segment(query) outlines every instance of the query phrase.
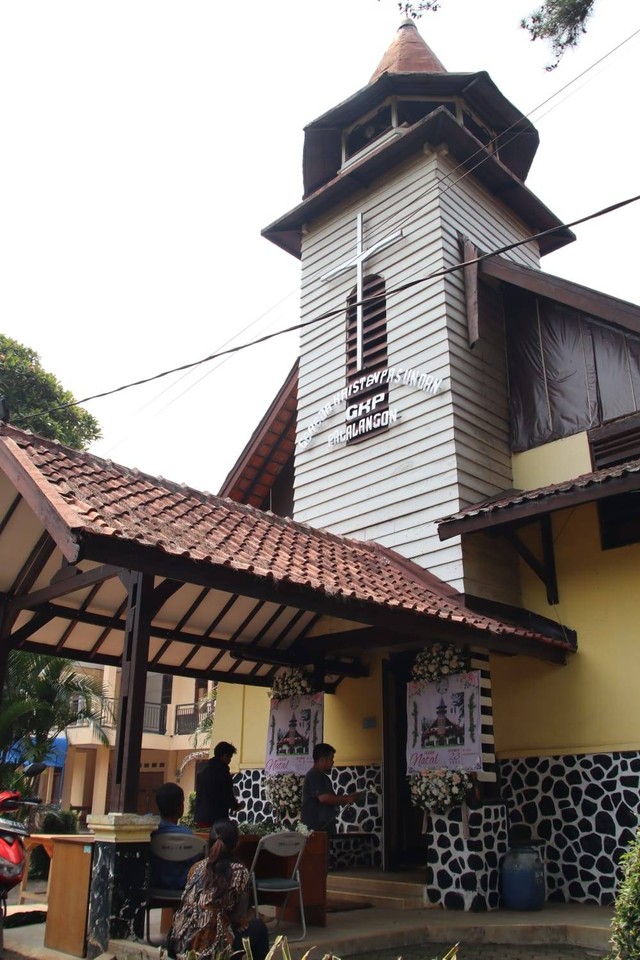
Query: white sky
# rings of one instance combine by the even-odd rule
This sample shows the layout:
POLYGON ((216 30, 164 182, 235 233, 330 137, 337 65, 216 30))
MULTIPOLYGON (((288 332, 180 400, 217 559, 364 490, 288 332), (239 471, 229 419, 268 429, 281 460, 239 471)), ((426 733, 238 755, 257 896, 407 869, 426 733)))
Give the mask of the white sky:
MULTIPOLYGON (((79 399, 214 353, 232 337, 239 343, 297 322, 299 262, 260 237, 260 229, 300 202, 302 126, 365 85, 401 23, 395 0, 247 0, 241 5, 212 0, 76 0, 8 0, 0 6, 0 331, 36 349, 44 365, 79 399)), ((91 448, 96 454, 216 493, 296 358, 296 333, 228 359, 85 405, 101 422, 104 438, 91 448)), ((637 93, 640 33, 585 78, 532 117, 542 141, 527 184, 565 222, 639 193, 637 93)), ((442 0, 441 12, 425 14, 418 24, 424 38, 450 71, 487 70, 504 94, 526 114, 640 27, 640 7, 629 0, 601 0, 578 52, 568 54, 554 73, 543 71, 551 52, 519 28, 519 18, 539 4, 534 0, 442 0)), ((542 261, 545 270, 634 302, 640 302, 637 231, 640 203, 576 229, 576 243, 542 261)))

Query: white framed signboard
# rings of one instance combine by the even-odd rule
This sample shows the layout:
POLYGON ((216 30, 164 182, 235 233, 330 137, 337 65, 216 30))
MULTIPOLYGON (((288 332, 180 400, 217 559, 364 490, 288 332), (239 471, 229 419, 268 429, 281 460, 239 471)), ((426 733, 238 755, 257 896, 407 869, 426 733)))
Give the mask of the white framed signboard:
POLYGON ((459 674, 455 674, 437 681, 412 681, 407 686, 407 742, 406 749, 407 775, 435 769, 462 769, 468 771, 480 771, 482 767, 480 684, 480 670, 459 674))
POLYGON ((316 744, 322 742, 323 732, 323 709, 324 697, 323 692, 305 695, 297 695, 282 699, 271 699, 266 750, 265 772, 269 775, 288 773, 305 774, 313 764, 313 749, 316 744))

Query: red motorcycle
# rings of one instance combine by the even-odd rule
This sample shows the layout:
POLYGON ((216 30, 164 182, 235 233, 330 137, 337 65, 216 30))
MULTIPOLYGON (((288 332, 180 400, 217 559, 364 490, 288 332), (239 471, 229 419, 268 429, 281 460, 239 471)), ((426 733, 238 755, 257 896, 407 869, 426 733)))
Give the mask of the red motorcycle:
MULTIPOLYGON (((4 818, 4 814, 25 807, 39 805, 42 801, 37 797, 23 798, 20 792, 16 790, 0 791, 0 958, 4 956, 3 931, 7 908, 7 896, 10 890, 21 882, 24 874, 26 856, 24 839, 29 833, 28 826, 16 820, 4 818)), ((46 769, 46 765, 42 763, 32 763, 24 768, 23 776, 30 778, 36 777, 46 769)))

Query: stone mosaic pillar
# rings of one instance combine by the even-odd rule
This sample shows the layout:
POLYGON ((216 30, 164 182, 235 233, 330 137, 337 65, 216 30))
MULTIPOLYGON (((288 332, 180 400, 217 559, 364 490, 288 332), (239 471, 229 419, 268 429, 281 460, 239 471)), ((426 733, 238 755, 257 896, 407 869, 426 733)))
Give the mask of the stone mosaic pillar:
POLYGON ((429 817, 427 861, 427 897, 429 902, 451 910, 484 911, 497 909, 500 904, 500 868, 507 849, 507 817, 505 804, 491 804, 472 811, 457 806, 445 814, 434 814, 429 817))
POLYGON ((143 935, 144 914, 141 908, 141 892, 145 885, 150 835, 159 822, 159 818, 125 813, 88 816, 86 823, 95 836, 87 929, 87 959, 91 960, 107 950, 109 939, 140 940, 143 935))

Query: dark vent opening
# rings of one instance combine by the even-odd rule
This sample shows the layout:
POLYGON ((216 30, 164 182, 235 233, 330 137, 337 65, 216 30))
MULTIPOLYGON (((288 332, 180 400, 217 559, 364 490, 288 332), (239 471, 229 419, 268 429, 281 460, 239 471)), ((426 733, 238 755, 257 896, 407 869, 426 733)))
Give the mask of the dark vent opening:
POLYGON ((386 291, 384 278, 377 275, 368 275, 363 281, 362 335, 362 368, 357 370, 357 290, 353 289, 347 300, 346 371, 347 385, 358 384, 358 389, 351 397, 347 406, 347 429, 353 427, 354 436, 348 436, 347 444, 361 442, 373 435, 386 431, 388 427, 381 416, 389 408, 389 393, 387 384, 373 383, 369 386, 361 382, 371 375, 386 368, 387 364, 386 291))

